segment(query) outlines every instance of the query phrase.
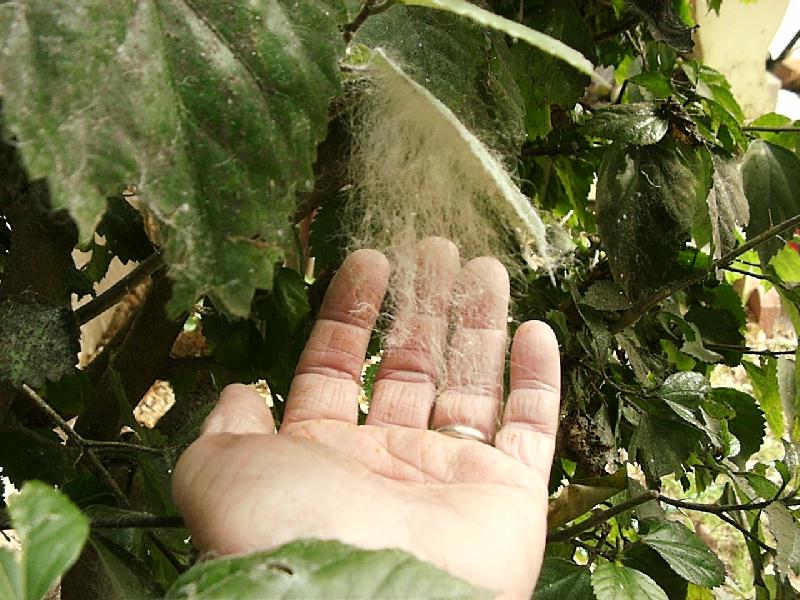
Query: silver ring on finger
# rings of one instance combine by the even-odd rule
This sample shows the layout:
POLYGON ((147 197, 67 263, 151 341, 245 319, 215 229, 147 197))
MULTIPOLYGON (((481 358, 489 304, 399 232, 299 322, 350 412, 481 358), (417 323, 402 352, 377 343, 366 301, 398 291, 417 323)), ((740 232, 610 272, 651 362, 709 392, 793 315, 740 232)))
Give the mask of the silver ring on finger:
POLYGON ((468 425, 456 424, 441 426, 434 431, 453 438, 477 441, 485 444, 489 444, 489 439, 483 432, 478 429, 468 425))

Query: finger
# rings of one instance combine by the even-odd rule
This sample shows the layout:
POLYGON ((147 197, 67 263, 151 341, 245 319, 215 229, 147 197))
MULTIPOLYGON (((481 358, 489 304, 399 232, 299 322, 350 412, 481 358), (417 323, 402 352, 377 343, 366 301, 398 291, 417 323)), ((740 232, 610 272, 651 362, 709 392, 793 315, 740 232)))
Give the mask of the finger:
POLYGON ((275 432, 275 426, 272 415, 264 399, 252 387, 240 384, 232 384, 224 388, 215 407, 205 420, 201 430, 201 436, 225 433, 236 434, 271 434, 275 432))
POLYGON ((498 433, 495 443, 497 448, 536 469, 544 482, 548 481, 554 450, 559 417, 560 377, 560 359, 557 339, 551 328, 543 322, 531 321, 522 324, 515 335, 511 353, 511 389, 505 408, 502 427, 498 433))
POLYGON ((332 281, 326 294, 319 316, 299 361, 289 394, 283 424, 310 419, 335 419, 356 423, 358 412, 357 402, 360 385, 360 377, 368 342, 384 296, 389 276, 389 263, 382 254, 373 250, 358 250, 347 258, 332 281))
POLYGON ((499 405, 502 395, 502 380, 505 355, 507 318, 509 297, 509 283, 507 271, 496 259, 484 257, 472 260, 464 267, 455 285, 456 311, 456 326, 450 344, 445 391, 436 400, 432 425, 434 429, 449 425, 467 425, 482 431, 490 440, 495 431, 499 405))
POLYGON ((458 249, 451 241, 441 238, 428 238, 419 244, 417 250, 418 256, 412 291, 407 298, 401 298, 395 314, 395 322, 384 345, 385 351, 376 375, 367 423, 375 425, 388 424, 410 427, 427 428, 444 358, 452 284, 460 267, 458 249))

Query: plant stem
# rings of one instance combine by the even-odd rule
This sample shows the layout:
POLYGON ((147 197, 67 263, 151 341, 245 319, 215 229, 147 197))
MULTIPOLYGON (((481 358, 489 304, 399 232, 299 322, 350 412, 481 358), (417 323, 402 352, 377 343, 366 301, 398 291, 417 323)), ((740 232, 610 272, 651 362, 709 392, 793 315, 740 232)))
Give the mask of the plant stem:
POLYGON ((800 132, 800 127, 794 126, 745 126, 741 129, 745 131, 764 132, 769 132, 780 133, 784 132, 789 133, 796 133, 800 132))
MULTIPOLYGON (((183 518, 179 516, 160 516, 145 514, 132 514, 130 515, 122 515, 114 517, 98 517, 90 518, 90 527, 95 528, 119 529, 126 528, 146 529, 167 528, 180 528, 185 527, 183 518)), ((5 513, 0 513, 0 530, 13 529, 12 524, 5 513)))
POLYGON ((43 399, 27 384, 23 384, 22 388, 28 398, 48 415, 48 416, 81 451, 80 460, 86 460, 97 474, 104 482, 121 505, 126 508, 131 508, 127 498, 121 490, 112 476, 91 449, 85 449, 84 439, 43 399))
POLYGON ((573 526, 547 533, 547 543, 567 541, 574 537, 578 534, 604 522, 617 515, 649 501, 658 499, 658 493, 649 491, 638 496, 629 499, 621 503, 606 510, 595 512, 587 519, 573 526))
POLYGON ((749 355, 763 355, 767 356, 790 355, 795 354, 797 349, 777 350, 758 350, 746 347, 727 344, 721 344, 705 343, 704 341, 704 345, 707 349, 715 351, 731 351, 749 355))
POLYGON ((745 270, 730 266, 726 266, 722 269, 732 272, 752 277, 756 279, 765 280, 770 282, 771 278, 762 274, 753 273, 745 270))
POLYGON ((716 515, 716 516, 742 533, 746 537, 755 543, 764 550, 771 553, 774 553, 774 549, 764 543, 760 539, 734 520, 734 519, 725 514, 721 513, 716 515))
POLYGON ((374 0, 365 0, 361 9, 352 22, 345 24, 342 31, 345 43, 349 44, 355 34, 365 21, 369 17, 384 11, 391 7, 394 3, 393 0, 385 0, 379 3, 374 0))
POLYGON ((711 273, 718 269, 726 266, 742 254, 765 243, 775 236, 787 230, 800 224, 800 213, 763 232, 738 248, 730 252, 713 262, 708 269, 695 272, 684 278, 669 285, 664 286, 648 297, 638 303, 633 307, 624 312, 622 316, 609 328, 611 333, 616 333, 635 323, 649 310, 658 303, 664 300, 673 294, 705 279, 711 273))
POLYGON ((127 275, 106 291, 86 304, 76 309, 75 313, 78 324, 82 325, 99 315, 116 304, 149 276, 165 265, 161 251, 157 251, 142 262, 127 275))

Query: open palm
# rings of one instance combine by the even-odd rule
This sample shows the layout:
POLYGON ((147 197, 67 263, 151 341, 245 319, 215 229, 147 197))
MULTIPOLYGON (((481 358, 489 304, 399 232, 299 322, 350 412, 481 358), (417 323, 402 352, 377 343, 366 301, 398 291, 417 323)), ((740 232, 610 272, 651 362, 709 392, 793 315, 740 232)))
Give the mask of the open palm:
POLYGON ((331 284, 317 322, 298 366, 279 433, 265 404, 255 392, 244 386, 226 387, 197 441, 182 455, 173 477, 173 494, 199 549, 226 554, 269 549, 298 538, 335 539, 365 548, 401 548, 475 584, 496 591, 500 597, 529 597, 538 576, 545 545, 548 479, 558 415, 559 357, 554 334, 544 323, 530 322, 519 327, 511 351, 511 390, 497 431, 501 400, 509 290, 507 273, 495 259, 477 258, 461 269, 456 247, 443 239, 429 239, 420 245, 416 284, 410 298, 398 299, 398 311, 376 379, 367 425, 357 426, 359 382, 365 351, 389 278, 388 262, 379 252, 364 250, 350 255, 331 284), (495 445, 447 436, 427 428, 459 424, 480 430, 495 445))

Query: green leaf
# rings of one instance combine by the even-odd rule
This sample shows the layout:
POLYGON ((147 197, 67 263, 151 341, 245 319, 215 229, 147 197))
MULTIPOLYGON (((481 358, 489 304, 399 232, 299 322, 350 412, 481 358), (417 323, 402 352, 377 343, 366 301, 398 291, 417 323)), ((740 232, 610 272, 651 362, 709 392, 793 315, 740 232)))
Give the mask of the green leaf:
MULTIPOLYGON (((756 131, 754 133, 764 140, 773 144, 781 146, 796 153, 800 153, 800 131, 790 132, 778 132, 756 131)), ((800 122, 794 122, 787 116, 775 113, 767 113, 750 122, 748 126, 755 127, 796 127, 800 126, 800 122)))
POLYGON ((674 90, 670 81, 665 74, 658 71, 647 71, 631 77, 628 81, 644 88, 651 92, 658 98, 666 99, 674 94, 674 90))
POLYGON ((736 412, 736 416, 727 422, 730 431, 740 441, 740 449, 739 456, 741 461, 745 461, 754 453, 760 449, 765 431, 765 418, 755 399, 747 393, 731 388, 714 388, 711 392, 712 399, 730 406, 736 412))
POLYGON ((777 378, 777 362, 774 357, 761 357, 761 365, 746 361, 742 363, 753 386, 754 395, 757 399, 772 433, 779 439, 784 436, 784 427, 783 410, 777 378))
POLYGON ((714 251, 714 256, 718 258, 733 249, 736 244, 736 227, 746 225, 749 221, 749 206, 744 192, 742 177, 735 161, 712 154, 714 168, 713 177, 713 184, 708 194, 707 201, 712 231, 712 240, 714 251))
POLYGON ((793 247, 786 245, 773 256, 768 265, 775 271, 775 273, 783 283, 800 283, 800 254, 793 247))
MULTIPOLYGON (((530 140, 546 135, 552 128, 550 117, 551 105, 558 105, 571 110, 583 95, 590 78, 585 75, 567 68, 551 55, 528 45, 516 44, 511 48, 513 69, 526 106, 526 127, 530 140)), ((585 54, 590 59, 594 59, 594 43, 591 32, 572 1, 547 0, 544 4, 532 8, 525 17, 539 31, 563 42, 585 54)))
POLYGON ((308 598, 490 598, 492 594, 452 576, 399 550, 363 550, 334 541, 300 540, 285 545, 275 550, 213 560, 199 564, 179 577, 167 592, 166 600, 189 598, 200 600, 214 598, 278 598, 283 597, 308 598))
POLYGON ((567 63, 579 71, 593 78, 599 79, 594 73, 594 66, 585 56, 560 41, 540 32, 486 10, 463 0, 401 0, 403 3, 446 11, 468 18, 486 27, 500 31, 514 38, 522 40, 544 52, 567 63))
POLYGON ((625 296, 623 289, 617 284, 611 281, 606 280, 602 280, 591 285, 581 299, 579 303, 604 311, 615 311, 624 310, 632 306, 625 296))
POLYGON ((725 570, 721 561, 705 544, 697 535, 681 523, 674 521, 660 521, 644 535, 640 538, 642 542, 657 551, 667 562, 674 571, 689 582, 706 587, 714 587, 723 583, 725 576, 725 570))
POLYGON ((668 131, 669 123, 660 113, 657 106, 650 103, 633 103, 629 104, 613 105, 597 110, 583 128, 585 134, 633 145, 647 145, 654 144, 660 141, 668 131))
POLYGON ((21 544, 21 552, 12 555, 6 551, 0 552, 0 591, 14 590, 13 594, 1 596, 5 598, 20 600, 40 600, 55 582, 77 559, 89 533, 88 519, 62 494, 48 485, 38 481, 30 481, 25 484, 20 492, 9 499, 8 512, 21 544))
POLYGON ((82 240, 88 240, 109 196, 134 183, 147 209, 158 220, 160 237, 166 238, 166 256, 176 283, 171 307, 175 313, 191 306, 198 294, 206 293, 233 314, 246 315, 256 286, 270 285, 272 266, 289 240, 289 218, 294 208, 294 193, 311 189, 316 145, 326 134, 329 102, 339 91, 338 60, 345 48, 339 26, 348 18, 339 0, 281 0, 213 2, 209 0, 152 2, 33 0, 4 6, 0 14, 0 52, 15 59, 0 61, 9 134, 16 136, 31 178, 47 177, 55 209, 67 208, 80 227, 82 240))
POLYGON ((634 301, 643 293, 663 283, 668 267, 694 227, 698 210, 706 211, 704 193, 701 201, 698 195, 700 185, 696 168, 675 149, 660 145, 625 148, 613 148, 607 151, 598 174, 596 198, 598 230, 608 256, 614 280, 624 288, 629 299, 634 301))
POLYGON ((19 387, 24 383, 35 388, 42 387, 47 380, 56 381, 75 370, 79 349, 79 332, 74 313, 70 310, 50 305, 31 293, 25 293, 0 299, 0 338, 4 347, 0 355, 0 380, 5 380, 19 387))
POLYGON ((154 584, 152 575, 141 559, 108 537, 95 533, 89 537, 89 542, 96 553, 110 588, 106 593, 105 600, 123 600, 133 598, 141 599, 161 597, 164 591, 154 584))
POLYGON ((649 414, 641 414, 639 425, 634 432, 629 445, 629 452, 631 456, 638 456, 638 460, 644 470, 649 485, 656 486, 660 478, 671 473, 675 473, 680 477, 684 472, 684 463, 691 453, 696 450, 703 434, 695 428, 680 422, 663 419, 649 414))
POLYGON ((581 566, 568 559, 555 557, 546 557, 531 600, 562 600, 568 598, 575 600, 594 600, 595 596, 591 584, 591 570, 586 566, 581 566))
POLYGON ((662 41, 679 52, 692 52, 694 45, 692 34, 693 28, 686 25, 675 10, 672 2, 660 0, 629 0, 630 5, 646 20, 649 31, 655 40, 662 41))
MULTIPOLYGON (((751 142, 745 155, 742 168, 744 190, 750 207, 750 220, 746 232, 749 239, 780 223, 800 213, 800 158, 782 147, 758 139, 751 142)), ((774 254, 784 246, 784 240, 777 238, 762 244, 758 249, 762 264, 766 265, 774 254)))
POLYGON ((793 573, 800 575, 800 524, 795 520, 787 507, 778 503, 772 503, 765 510, 769 520, 769 528, 776 541, 775 568, 782 578, 789 576, 793 573))
POLYGON ((380 48, 397 63, 402 65, 404 72, 440 100, 464 122, 472 124, 471 129, 478 132, 484 142, 503 154, 516 155, 525 134, 523 99, 511 74, 513 59, 503 37, 494 32, 488 33, 473 22, 449 13, 412 6, 396 5, 392 9, 370 17, 358 31, 353 40, 370 48, 380 48))
POLYGON ((684 599, 687 591, 687 581, 673 571, 667 562, 659 553, 639 541, 625 549, 622 559, 624 565, 645 573, 653 579, 665 592, 669 598, 679 598, 684 599))
POLYGON ((673 374, 667 377, 658 392, 663 399, 678 403, 693 409, 698 408, 703 402, 710 389, 710 385, 707 379, 699 373, 693 372, 682 372, 673 374))
POLYGON ((592 574, 591 581, 597 600, 639 600, 646 598, 653 600, 668 600, 666 593, 647 575, 637 570, 615 563, 604 563, 597 566, 592 574))

